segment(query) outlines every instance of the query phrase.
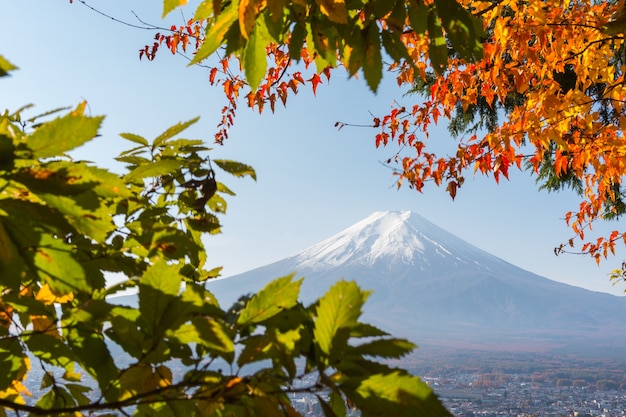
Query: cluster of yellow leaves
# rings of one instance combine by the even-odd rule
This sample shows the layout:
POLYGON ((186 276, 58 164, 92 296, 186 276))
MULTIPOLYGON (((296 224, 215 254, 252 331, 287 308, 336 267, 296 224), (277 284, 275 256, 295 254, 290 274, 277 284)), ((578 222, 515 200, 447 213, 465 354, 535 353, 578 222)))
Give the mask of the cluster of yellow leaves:
MULTIPOLYGON (((482 18, 488 36, 484 44, 484 57, 473 64, 450 58, 446 71, 435 82, 430 91, 430 97, 410 110, 395 109, 379 123, 381 130, 377 137, 377 144, 394 140, 415 149, 415 155, 404 157, 398 184, 405 180, 418 190, 422 189, 426 181, 445 182, 453 198, 466 170, 493 175, 497 182, 501 176, 508 177, 508 168, 528 160, 537 171, 547 152, 553 152, 554 168, 557 176, 568 170, 584 183, 584 199, 577 212, 568 214, 568 222, 579 237, 585 239, 584 233, 616 196, 615 191, 626 171, 626 144, 622 134, 626 121, 624 102, 626 87, 622 68, 615 64, 617 56, 623 53, 623 35, 611 36, 603 29, 615 11, 615 6, 587 1, 544 2, 540 0, 491 2, 467 0, 464 5, 482 18), (482 101, 492 106, 516 99, 505 120, 492 132, 459 140, 456 155, 443 157, 424 152, 425 143, 416 140, 414 132, 419 129, 427 134, 430 123, 438 121, 440 117, 451 118, 455 111, 464 111, 482 101), (606 108, 612 116, 607 121, 606 108)), ((405 43, 417 65, 417 69, 407 64, 399 66, 398 84, 411 84, 419 77, 424 78, 429 46, 424 37, 411 32, 405 35, 405 43)), ((583 244, 582 251, 593 255, 597 261, 613 252, 616 240, 626 239, 625 233, 616 231, 611 236, 583 244)))

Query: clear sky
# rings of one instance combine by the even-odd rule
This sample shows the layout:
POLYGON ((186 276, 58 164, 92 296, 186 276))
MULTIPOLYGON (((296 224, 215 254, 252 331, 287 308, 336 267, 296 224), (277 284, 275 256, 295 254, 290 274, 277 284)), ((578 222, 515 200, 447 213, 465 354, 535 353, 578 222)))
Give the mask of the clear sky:
MULTIPOLYGON (((491 178, 477 177, 468 179, 453 202, 443 189, 428 187, 423 195, 404 187, 397 191, 391 171, 381 163, 397 151, 396 147, 375 150, 373 129, 347 127, 339 131, 334 125, 338 121, 360 124, 372 123, 370 114, 384 114, 395 100, 410 106, 418 97, 405 97, 389 76, 375 96, 361 79, 350 79, 337 70, 329 82, 319 87, 315 98, 309 88, 290 98, 286 109, 278 106, 276 113, 257 114, 240 105, 236 124, 224 146, 216 146, 211 157, 237 160, 254 166, 259 181, 223 176, 218 177, 238 194, 229 200, 228 214, 222 216, 223 234, 207 239, 210 266, 223 265, 225 275, 235 274, 288 257, 332 235, 378 210, 411 210, 465 240, 520 267, 545 277, 594 290, 623 294, 626 285, 612 286, 607 273, 620 266, 624 251, 597 267, 593 259, 572 255, 554 256, 553 248, 573 235, 562 219, 565 212, 576 209, 580 200, 571 193, 550 194, 539 191, 527 172, 512 172, 510 182, 503 181, 498 187, 491 178)), ((16 109, 31 102, 37 106, 26 114, 30 115, 87 100, 92 115, 107 115, 100 139, 78 151, 79 156, 119 171, 112 158, 130 145, 116 135, 129 131, 151 138, 177 122, 201 116, 200 122, 186 132, 185 137, 206 139, 211 144, 225 99, 219 87, 210 87, 207 70, 199 67, 187 68, 185 59, 162 51, 152 63, 138 58, 138 50, 151 42, 155 32, 129 28, 97 14, 75 0, 22 0, 6 2, 1 6, 0 53, 21 68, 9 78, 0 79, 0 109, 16 109)), ((173 12, 164 23, 160 18, 161 1, 119 0, 90 0, 89 5, 125 21, 138 23, 132 11, 145 21, 165 26, 182 23, 181 13, 173 12)), ((429 144, 442 147, 454 145, 444 126, 431 132, 429 144)))

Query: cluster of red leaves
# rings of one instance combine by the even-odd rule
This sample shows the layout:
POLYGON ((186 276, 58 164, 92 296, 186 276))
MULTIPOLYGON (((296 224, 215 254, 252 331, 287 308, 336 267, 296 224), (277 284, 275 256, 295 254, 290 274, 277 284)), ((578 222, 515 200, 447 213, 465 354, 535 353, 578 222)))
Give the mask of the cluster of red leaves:
MULTIPOLYGON (((314 94, 316 94, 318 85, 323 82, 320 74, 314 73, 306 81, 301 70, 292 70, 293 60, 288 51, 288 44, 284 45, 270 44, 266 49, 268 60, 271 63, 261 84, 256 90, 250 90, 238 62, 234 66, 236 70, 231 70, 232 65, 237 59, 229 56, 221 59, 213 66, 208 66, 209 74, 209 81, 211 85, 221 85, 228 103, 221 110, 222 115, 215 134, 215 143, 222 144, 229 136, 229 130, 234 124, 237 107, 240 97, 245 97, 247 106, 262 113, 267 104, 273 113, 278 100, 285 107, 290 93, 297 94, 301 85, 310 84, 314 94), (243 93, 244 88, 249 90, 243 93)), ((185 53, 192 38, 194 51, 198 49, 202 43, 203 24, 207 23, 189 20, 185 26, 172 26, 168 35, 157 33, 152 46, 147 45, 139 51, 140 60, 144 56, 149 60, 153 60, 161 45, 165 43, 169 51, 173 54, 177 53, 181 49, 185 53)), ((300 58, 304 65, 304 69, 308 70, 315 57, 311 55, 307 49, 303 47, 300 58)), ((331 75, 331 68, 329 67, 321 71, 328 81, 331 75)))
POLYGON ((183 26, 178 26, 172 25, 169 29, 169 33, 165 34, 157 33, 154 38, 154 42, 151 46, 147 45, 143 48, 139 50, 139 57, 141 60, 144 56, 150 61, 154 59, 160 46, 164 43, 173 55, 181 48, 185 53, 190 42, 193 41, 196 51, 201 42, 203 27, 203 23, 191 19, 183 26))

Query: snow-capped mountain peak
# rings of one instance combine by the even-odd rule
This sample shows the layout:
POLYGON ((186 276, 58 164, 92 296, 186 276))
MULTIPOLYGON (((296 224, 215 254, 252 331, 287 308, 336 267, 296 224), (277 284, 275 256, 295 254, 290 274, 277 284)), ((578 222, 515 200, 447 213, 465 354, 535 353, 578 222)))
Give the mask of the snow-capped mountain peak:
POLYGON ((386 212, 380 211, 374 213, 350 227, 296 255, 296 260, 302 267, 309 267, 317 270, 329 268, 335 268, 341 265, 346 266, 362 265, 369 266, 376 264, 380 260, 388 264, 418 265, 421 261, 430 263, 429 257, 433 255, 442 258, 453 256, 451 251, 447 248, 445 242, 437 242, 429 237, 427 231, 435 227, 420 216, 409 211, 392 211, 386 212))

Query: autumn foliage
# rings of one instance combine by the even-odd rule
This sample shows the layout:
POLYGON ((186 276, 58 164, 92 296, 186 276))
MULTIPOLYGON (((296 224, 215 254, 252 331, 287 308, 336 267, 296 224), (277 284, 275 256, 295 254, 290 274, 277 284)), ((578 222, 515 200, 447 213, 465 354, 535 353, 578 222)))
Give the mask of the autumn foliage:
MULTIPOLYGON (((359 319, 368 294, 352 282, 340 281, 307 307, 298 300, 301 280, 289 275, 275 280, 254 296, 246 296, 230 307, 221 306, 205 284, 221 270, 208 268, 204 236, 220 232, 219 217, 227 208, 226 197, 235 194, 215 176, 256 177, 253 168, 235 161, 213 160, 204 141, 180 136, 196 119, 176 124, 151 140, 130 132, 120 135, 133 145, 116 159, 127 166, 121 176, 84 161, 72 161, 71 151, 97 137, 104 118, 85 115, 85 102, 70 110, 26 118, 24 109, 0 114, 0 272, 0 417, 8 412, 65 416, 115 412, 127 415, 250 415, 299 416, 289 394, 315 395, 326 416, 343 416, 356 407, 365 415, 450 415, 427 385, 407 372, 379 361, 403 357, 415 347, 411 342, 393 337, 359 319), (109 297, 131 287, 137 291, 136 304, 118 305, 109 297), (119 284, 106 285, 107 273, 118 273, 126 278, 119 284), (38 398, 32 398, 28 383, 42 390, 38 398), (226 363, 230 373, 214 369, 216 362, 226 363), (240 369, 254 364, 260 369, 246 373, 240 369)), ((613 254, 618 241, 626 241, 624 230, 589 239, 592 222, 626 213, 622 180, 626 167, 624 92, 624 25, 626 14, 621 4, 582 2, 439 0, 238 0, 200 2, 191 21, 169 27, 148 26, 158 32, 139 52, 140 59, 154 60, 160 50, 189 54, 190 63, 207 66, 209 82, 223 89, 226 99, 214 139, 218 144, 227 139, 240 103, 261 112, 284 104, 305 85, 315 92, 338 70, 363 78, 371 90, 378 90, 384 70, 395 76, 401 91, 414 90, 415 104, 401 105, 372 119, 373 144, 401 149, 388 163, 396 164, 398 180, 422 192, 427 182, 445 187, 453 199, 467 176, 475 173, 508 179, 510 170, 528 167, 550 190, 570 185, 581 192, 581 206, 564 216, 581 242, 580 251, 599 259, 613 254), (453 152, 443 155, 432 152, 428 131, 435 124, 448 123, 458 141, 453 152)), ((164 17, 187 0, 164 0, 164 17)), ((17 69, 0 55, 0 77, 17 69)), ((573 237, 559 252, 577 243, 573 237)), ((615 276, 626 278, 626 267, 615 276)))
MULTIPOLYGON (((213 267, 204 240, 220 231, 220 217, 228 208, 227 199, 236 194, 222 180, 226 174, 239 178, 257 178, 253 168, 243 163, 215 158, 204 140, 182 136, 199 118, 177 123, 150 139, 134 133, 120 133, 129 146, 115 160, 125 166, 118 174, 91 162, 73 159, 73 151, 99 136, 104 117, 89 115, 86 101, 73 108, 58 109, 30 116, 30 106, 0 113, 0 364, 0 415, 80 416, 84 415, 185 416, 301 416, 295 396, 313 397, 326 416, 344 416, 358 409, 363 416, 450 416, 430 387, 416 376, 382 360, 402 358, 416 347, 411 341, 396 338, 360 319, 369 292, 361 290, 355 282, 339 281, 313 303, 305 306, 299 299, 302 279, 289 275, 274 280, 254 295, 243 295, 232 305, 220 305, 208 283, 220 274, 221 267, 213 267), (132 288, 132 298, 112 298, 132 288)), ((164 45, 172 52, 197 48, 196 57, 208 52, 241 16, 236 1, 211 18, 160 31, 152 45, 139 51, 142 58, 153 59, 164 45), (205 26, 209 21, 217 37, 208 38, 205 26)), ((260 72, 245 70, 245 82, 234 62, 223 58, 209 71, 210 82, 221 83, 228 98, 220 128, 225 140, 242 90, 260 72)), ((272 73, 247 96, 249 105, 260 109, 282 84, 280 73, 272 73)), ((268 50, 246 25, 242 37, 228 35, 233 42, 248 45, 247 67, 268 50)), ((0 81, 17 68, 0 54, 0 81)), ((274 60, 284 59, 286 72, 289 56, 282 47, 275 48, 274 60)), ((294 90, 306 80, 294 72, 287 87, 294 90)), ((316 74, 308 80, 317 86, 320 77, 316 74)), ((166 9, 181 2, 165 1, 166 9)))
MULTIPOLYGON (((618 212, 615 204, 621 197, 620 187, 625 165, 622 129, 626 121, 623 108, 624 86, 622 55, 623 35, 607 35, 605 26, 616 8, 606 3, 567 2, 557 3, 504 1, 500 3, 470 2, 466 5, 482 16, 485 29, 489 36, 484 43, 484 57, 472 63, 451 57, 445 74, 433 82, 426 100, 408 109, 395 110, 384 119, 376 141, 386 144, 391 140, 414 147, 416 155, 401 159, 400 181, 407 180, 419 191, 429 179, 446 185, 452 197, 462 184, 467 170, 492 175, 497 182, 502 177, 508 178, 509 168, 529 164, 537 174, 544 164, 551 164, 555 177, 573 177, 581 182, 583 200, 577 210, 566 214, 566 220, 578 237, 584 241, 581 251, 595 256, 596 260, 613 252, 616 241, 626 237, 619 232, 587 242, 585 231, 608 211, 618 212), (467 113, 481 103, 505 113, 504 120, 486 133, 479 131, 460 139, 455 156, 440 157, 424 151, 425 143, 415 138, 415 128, 427 133, 430 123, 442 117, 448 119, 459 113, 467 113)), ((414 83, 417 76, 412 68, 402 65, 398 79, 403 83, 414 83)), ((417 37, 409 37, 416 57, 428 53, 417 37)))
MULTIPOLYGON (((355 1, 304 0, 292 2, 241 1, 237 6, 205 1, 186 30, 194 33, 199 21, 206 31, 192 62, 207 64, 212 53, 218 50, 221 60, 210 69, 210 83, 222 85, 228 100, 215 140, 220 143, 227 137, 240 96, 248 106, 262 112, 268 104, 273 112, 276 102, 286 103, 288 94, 295 94, 306 83, 315 91, 335 70, 347 70, 350 76, 361 72, 370 88, 376 91, 383 71, 382 56, 390 63, 383 68, 395 77, 399 86, 424 92, 413 105, 401 105, 373 119, 375 146, 396 146, 413 151, 399 153, 389 162, 395 164, 398 184, 407 183, 420 192, 429 181, 444 187, 453 199, 467 176, 477 173, 492 176, 496 182, 508 177, 510 169, 529 168, 542 178, 548 170, 552 179, 566 186, 575 184, 581 193, 581 204, 564 217, 581 243, 578 251, 594 256, 597 261, 614 253, 617 242, 626 240, 626 234, 618 229, 608 236, 590 238, 589 230, 595 220, 615 217, 623 212, 621 179, 626 169, 626 158, 622 130, 626 123, 624 108, 624 20, 621 6, 610 2, 517 0, 485 1, 402 0, 366 3, 355 1), (454 123, 463 118, 473 121, 480 112, 482 120, 457 131, 457 150, 443 156, 430 151, 428 131, 433 124, 454 123), (491 123, 484 121, 484 113, 490 113, 491 123)), ((576 251, 576 239, 572 238, 555 252, 576 251)))

